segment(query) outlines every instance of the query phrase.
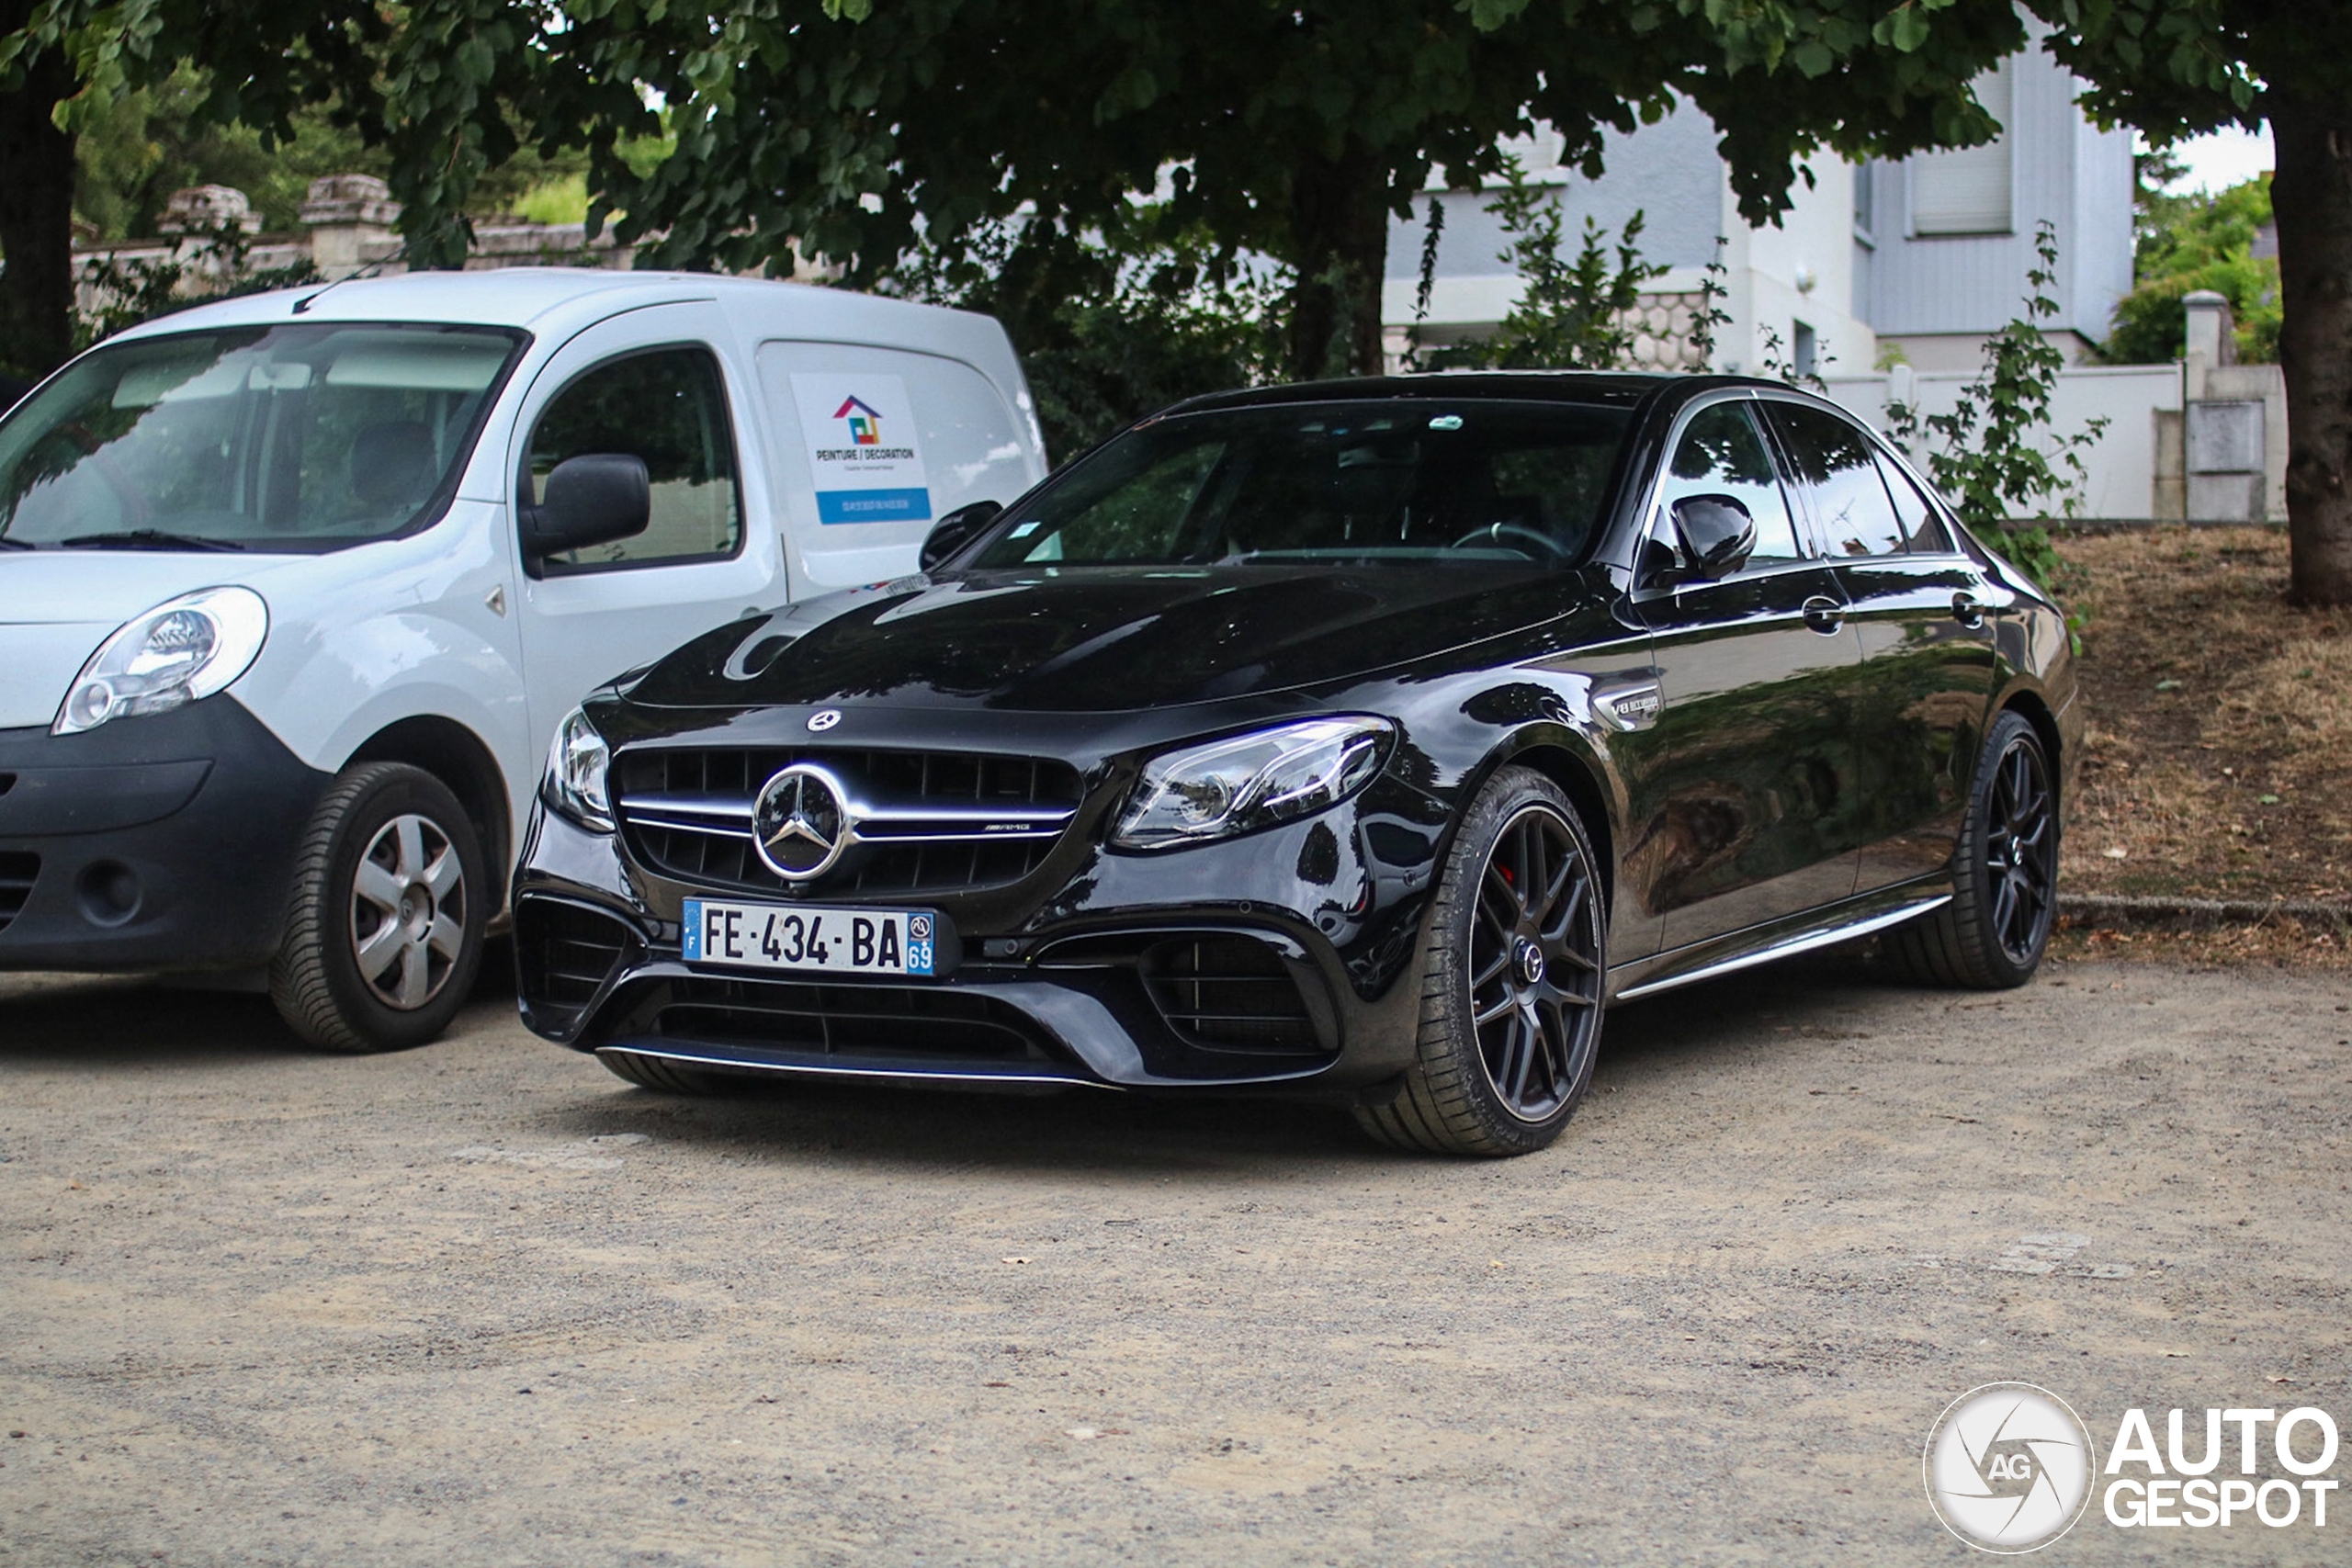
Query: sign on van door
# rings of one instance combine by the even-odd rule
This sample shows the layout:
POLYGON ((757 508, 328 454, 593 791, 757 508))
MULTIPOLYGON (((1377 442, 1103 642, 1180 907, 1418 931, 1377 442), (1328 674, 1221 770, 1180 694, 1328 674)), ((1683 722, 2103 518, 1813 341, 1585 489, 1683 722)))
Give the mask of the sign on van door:
POLYGON ((928 521, 933 515, 917 425, 902 378, 887 375, 794 374, 791 378, 820 525, 928 521))
POLYGON ((756 358, 775 447, 777 493, 796 596, 882 581, 914 570, 919 547, 936 519, 977 500, 1011 502, 1044 475, 1034 444, 1023 439, 1014 411, 986 377, 965 362, 935 355, 852 344, 771 339, 760 346, 756 358))

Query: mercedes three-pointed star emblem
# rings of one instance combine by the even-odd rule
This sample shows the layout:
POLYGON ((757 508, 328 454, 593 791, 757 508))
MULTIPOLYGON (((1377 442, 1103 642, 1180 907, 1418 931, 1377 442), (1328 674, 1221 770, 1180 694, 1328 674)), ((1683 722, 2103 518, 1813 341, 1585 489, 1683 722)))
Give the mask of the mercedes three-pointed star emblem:
POLYGON ((854 826, 847 804, 848 795, 837 779, 820 766, 800 762, 778 772, 764 783, 754 801, 752 828, 759 858, 787 882, 803 883, 814 880, 834 865, 854 840, 854 826))

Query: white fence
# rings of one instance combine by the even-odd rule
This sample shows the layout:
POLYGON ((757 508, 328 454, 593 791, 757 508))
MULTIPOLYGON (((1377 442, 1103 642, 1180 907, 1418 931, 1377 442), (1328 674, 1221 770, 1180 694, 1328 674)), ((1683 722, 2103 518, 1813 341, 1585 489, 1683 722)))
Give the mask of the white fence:
MULTIPOLYGON (((2179 516, 2177 434, 2184 398, 2183 367, 2177 365, 2072 367, 2060 374, 2052 397, 2052 434, 2068 434, 2086 429, 2094 417, 2108 421, 2096 444, 2082 454, 2088 472, 2076 498, 2075 514, 2087 519, 2142 519, 2179 516)), ((1891 374, 1828 379, 1828 396, 1876 427, 1884 430, 1888 402, 1902 392, 1898 381, 1910 382, 1910 398, 1922 416, 1951 411, 1975 373, 1915 373, 1903 367, 1891 374)))

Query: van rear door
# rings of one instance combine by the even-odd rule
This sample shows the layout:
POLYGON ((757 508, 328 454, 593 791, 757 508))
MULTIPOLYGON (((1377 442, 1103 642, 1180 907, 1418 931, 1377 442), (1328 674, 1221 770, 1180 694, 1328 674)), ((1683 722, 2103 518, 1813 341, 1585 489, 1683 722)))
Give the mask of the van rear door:
POLYGON ((777 484, 796 598, 912 572, 922 542, 937 518, 975 501, 1010 502, 1041 478, 1012 410, 989 378, 961 360, 910 351, 827 342, 770 341, 757 351, 758 372, 778 452, 777 484))

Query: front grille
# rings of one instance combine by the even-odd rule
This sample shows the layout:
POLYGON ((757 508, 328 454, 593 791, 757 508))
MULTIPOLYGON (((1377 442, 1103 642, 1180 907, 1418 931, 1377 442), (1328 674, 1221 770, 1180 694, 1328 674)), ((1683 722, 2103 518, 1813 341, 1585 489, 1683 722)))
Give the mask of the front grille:
POLYGON ((37 854, 20 852, 0 852, 0 930, 5 930, 26 906, 40 868, 40 859, 37 854))
POLYGON ((1290 965, 1271 946, 1245 935, 1206 934, 1159 942, 1144 953, 1139 967, 1151 998, 1172 1031, 1189 1043, 1222 1050, 1288 1054, 1314 1053, 1322 1047, 1290 965))
POLYGON ((792 886, 764 864, 754 849, 750 819, 756 793, 775 773, 798 761, 819 764, 839 778, 851 795, 861 842, 819 882, 828 893, 908 896, 975 890, 1015 882, 1034 872, 1049 853, 1079 806, 1082 785, 1077 769, 1054 760, 963 753, 812 749, 645 749, 623 752, 615 762, 617 812, 630 852, 647 867, 679 882, 773 894, 792 886))
POLYGON ((759 1047, 793 1055, 840 1058, 845 1066, 855 1062, 1037 1064, 1055 1061, 1023 1013, 993 997, 956 989, 856 986, 694 977, 674 981, 650 1021, 652 1032, 669 1043, 759 1047))
POLYGON ((628 927, 614 918, 574 905, 544 898, 525 898, 515 911, 515 941, 525 989, 529 998, 559 1008, 575 1010, 586 1006, 620 963, 633 935, 628 927))

